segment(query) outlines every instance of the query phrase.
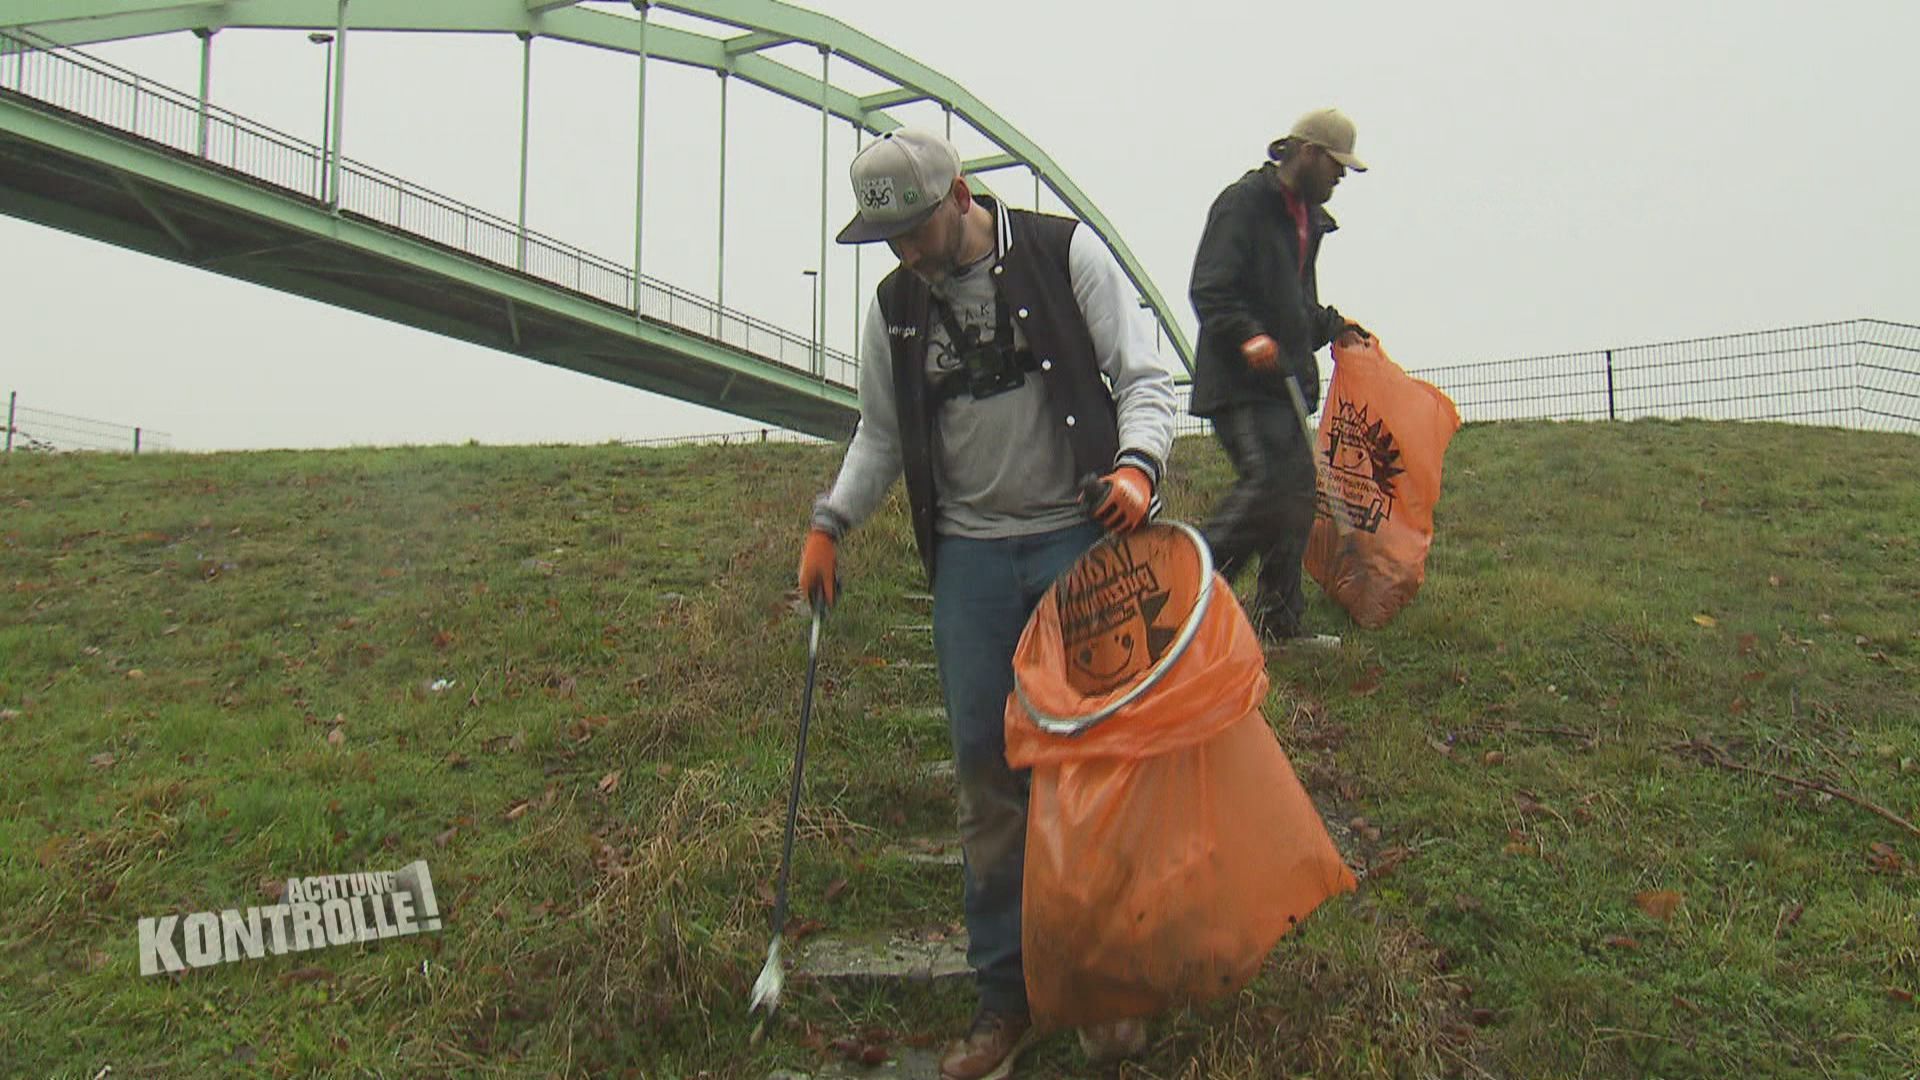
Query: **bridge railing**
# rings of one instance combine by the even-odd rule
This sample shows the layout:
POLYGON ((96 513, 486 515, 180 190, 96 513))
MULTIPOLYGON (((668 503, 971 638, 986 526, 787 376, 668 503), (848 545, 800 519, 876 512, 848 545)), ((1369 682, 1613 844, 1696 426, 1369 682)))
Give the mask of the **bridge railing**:
POLYGON ((632 269, 347 157, 341 159, 339 191, 329 200, 328 155, 324 149, 116 65, 21 30, 0 31, 0 89, 62 113, 136 138, 321 205, 336 205, 339 211, 561 288, 619 310, 684 331, 850 388, 857 383, 857 358, 654 278, 634 275, 632 269))

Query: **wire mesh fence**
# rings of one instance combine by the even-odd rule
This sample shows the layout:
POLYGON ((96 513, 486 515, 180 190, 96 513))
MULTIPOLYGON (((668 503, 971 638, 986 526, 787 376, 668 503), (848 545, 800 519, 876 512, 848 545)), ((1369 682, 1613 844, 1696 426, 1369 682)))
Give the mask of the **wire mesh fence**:
POLYGON ((821 444, 827 441, 814 436, 779 428, 762 427, 748 430, 661 437, 621 441, 621 445, 631 447, 658 447, 708 445, 753 445, 769 443, 806 444, 821 444))
MULTIPOLYGON (((1721 336, 1413 370, 1409 373, 1432 383, 1450 395, 1465 421, 1524 420, 1627 420, 1645 417, 1790 422, 1920 434, 1920 326, 1874 319, 1859 319, 1721 336)), ((1182 388, 1180 434, 1205 434, 1211 426, 1185 413, 1190 388, 1182 388)))
POLYGON ((797 369, 845 389, 855 386, 857 361, 851 354, 710 301, 614 262, 354 160, 335 156, 329 151, 75 49, 16 28, 0 32, 0 94, 10 93, 66 116, 115 130, 282 192, 529 277, 630 314, 797 369), (337 188, 330 175, 337 164, 337 188))
POLYGON ((109 451, 139 453, 173 449, 170 434, 148 428, 108 422, 19 405, 17 392, 9 392, 4 403, 4 428, 0 428, 0 453, 51 453, 75 451, 109 451))

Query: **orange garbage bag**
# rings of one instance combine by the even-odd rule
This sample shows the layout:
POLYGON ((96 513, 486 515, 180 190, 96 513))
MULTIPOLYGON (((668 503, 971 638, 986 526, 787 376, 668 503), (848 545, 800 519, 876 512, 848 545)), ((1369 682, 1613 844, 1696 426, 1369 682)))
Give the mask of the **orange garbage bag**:
POLYGON ((1334 346, 1335 368, 1318 430, 1319 479, 1316 516, 1304 559, 1306 569, 1321 586, 1361 627, 1380 628, 1415 597, 1424 580, 1426 557, 1433 537, 1433 510, 1439 500, 1444 453, 1461 422, 1454 404, 1439 388, 1410 376, 1389 358, 1377 338, 1353 347, 1334 346))
POLYGON ((1226 582, 1213 571, 1205 542, 1190 527, 1163 523, 1095 544, 1042 598, 1015 651, 1015 688, 1004 715, 1008 763, 1032 770, 1023 897, 1023 952, 1029 1002, 1036 1022, 1047 1030, 1135 1017, 1236 992, 1254 976, 1276 941, 1328 897, 1356 886, 1259 708, 1268 688, 1264 657, 1255 633, 1226 582))

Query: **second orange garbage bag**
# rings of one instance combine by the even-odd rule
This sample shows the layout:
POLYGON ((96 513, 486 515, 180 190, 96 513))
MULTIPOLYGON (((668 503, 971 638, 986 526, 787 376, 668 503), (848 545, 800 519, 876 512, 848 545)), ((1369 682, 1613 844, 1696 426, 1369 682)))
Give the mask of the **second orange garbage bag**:
POLYGON ((1446 447, 1462 423, 1454 404, 1439 388, 1410 376, 1389 358, 1376 338, 1356 346, 1334 346, 1335 366, 1318 431, 1317 458, 1320 468, 1318 507, 1304 559, 1306 571, 1363 627, 1378 629, 1414 598, 1423 583, 1446 447))
POLYGON ((1096 544, 1048 591, 1029 622, 1015 653, 1016 688, 1004 717, 1008 763, 1032 770, 1023 903, 1023 953, 1030 1006, 1037 1024, 1056 1029, 1140 1016, 1236 992, 1253 977, 1276 942, 1328 897, 1356 886, 1260 710, 1269 685, 1258 639, 1228 585, 1212 569, 1204 541, 1187 525, 1159 524, 1096 544))

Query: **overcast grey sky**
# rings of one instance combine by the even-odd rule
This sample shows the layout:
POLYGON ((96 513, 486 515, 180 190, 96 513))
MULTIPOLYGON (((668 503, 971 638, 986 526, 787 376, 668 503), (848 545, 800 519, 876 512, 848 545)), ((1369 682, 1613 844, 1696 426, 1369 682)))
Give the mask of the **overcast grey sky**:
MULTIPOLYGON (((1578 7, 1528 2, 1285 4, 1199 0, 1185 5, 994 0, 957 4, 817 0, 816 8, 951 76, 1040 145, 1110 218, 1193 333, 1185 283, 1207 205, 1300 111, 1335 103, 1356 119, 1369 172, 1342 183, 1331 208, 1343 225, 1321 258, 1322 298, 1369 326, 1409 368, 1868 316, 1920 322, 1920 145, 1915 144, 1920 6, 1911 3, 1653 2, 1578 7)), ((168 431, 178 449, 448 442, 592 441, 745 429, 752 423, 3 217, 0 221, 0 384, 30 406, 168 431)), ((513 38, 360 34, 349 53, 347 155, 506 217, 515 212, 520 48, 513 38)), ((535 42, 529 227, 624 263, 632 255, 634 60, 555 42, 535 42)), ((819 230, 818 115, 741 84, 730 100, 727 305, 805 333, 819 230)), ((717 78, 656 63, 649 84, 646 271, 702 295, 714 294, 717 78)), ((215 39, 214 102, 304 138, 318 140, 323 52, 295 33, 227 31, 215 39)), ((182 35, 97 48, 98 54, 186 90, 197 84, 197 42, 182 35)), ((855 316, 850 253, 836 249, 828 264, 829 341, 850 348, 855 316)), ((852 211, 844 180, 852 129, 834 123, 830 197, 833 228, 852 211)), ((1033 201, 1024 173, 998 174, 1016 205, 1033 201)), ((888 266, 883 248, 863 260, 867 288, 888 266)), ((810 50, 768 54, 811 68, 810 50)))

